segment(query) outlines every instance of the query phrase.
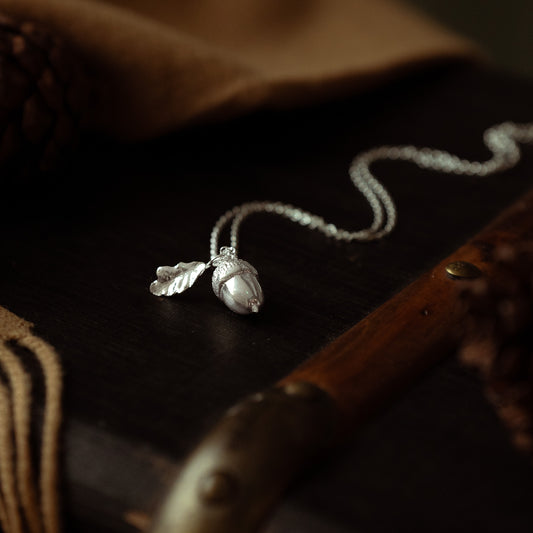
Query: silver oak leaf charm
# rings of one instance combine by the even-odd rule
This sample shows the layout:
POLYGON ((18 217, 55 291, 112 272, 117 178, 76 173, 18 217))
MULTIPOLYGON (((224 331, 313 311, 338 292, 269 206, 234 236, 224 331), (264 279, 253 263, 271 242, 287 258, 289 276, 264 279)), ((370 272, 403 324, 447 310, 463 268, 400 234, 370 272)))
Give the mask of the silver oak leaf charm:
POLYGON ((181 262, 174 266, 162 266, 158 267, 156 272, 157 276, 157 280, 153 281, 150 286, 150 292, 157 296, 170 296, 181 293, 190 288, 205 271, 207 265, 202 262, 191 262, 187 263, 181 262))
POLYGON ((234 247, 222 247, 218 255, 214 256, 208 263, 198 262, 185 263, 181 262, 174 266, 161 266, 157 268, 157 279, 150 284, 150 292, 157 296, 170 296, 181 293, 190 288, 208 268, 215 267, 212 279, 213 290, 218 298, 231 310, 239 314, 246 314, 257 313, 263 304, 264 299, 262 290, 257 278, 258 274, 255 268, 245 261, 238 258, 234 247))

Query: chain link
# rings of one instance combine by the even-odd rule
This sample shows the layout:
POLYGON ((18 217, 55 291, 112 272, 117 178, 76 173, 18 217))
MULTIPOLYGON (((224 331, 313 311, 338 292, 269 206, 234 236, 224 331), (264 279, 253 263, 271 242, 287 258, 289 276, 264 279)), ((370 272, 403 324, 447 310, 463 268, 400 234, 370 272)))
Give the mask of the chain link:
POLYGON ((210 238, 210 254, 212 260, 219 254, 219 239, 222 231, 231 221, 230 236, 231 247, 237 250, 239 242, 239 229, 245 218, 255 213, 270 213, 278 215, 310 229, 319 231, 328 237, 347 242, 357 241, 362 242, 381 239, 394 229, 397 219, 397 210, 390 194, 370 170, 370 165, 379 160, 400 160, 413 162, 421 168, 440 172, 481 177, 500 172, 513 167, 520 159, 520 148, 518 143, 533 143, 533 123, 521 124, 507 122, 492 127, 486 130, 483 137, 485 145, 492 153, 492 157, 483 162, 465 160, 444 150, 428 148, 420 148, 410 145, 377 147, 364 152, 354 158, 349 168, 349 175, 354 186, 365 198, 373 213, 373 219, 370 227, 356 231, 350 231, 336 227, 319 216, 292 205, 279 202, 257 201, 245 203, 235 207, 223 214, 214 225, 210 238))

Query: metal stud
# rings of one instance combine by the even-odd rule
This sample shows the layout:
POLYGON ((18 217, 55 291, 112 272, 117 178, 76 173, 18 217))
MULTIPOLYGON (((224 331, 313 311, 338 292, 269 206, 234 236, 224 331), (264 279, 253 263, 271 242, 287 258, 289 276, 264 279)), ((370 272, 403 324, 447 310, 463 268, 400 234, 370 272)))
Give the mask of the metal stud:
POLYGON ((474 279, 480 277, 482 274, 481 270, 473 264, 465 261, 456 261, 450 263, 446 266, 445 270, 447 274, 450 278, 455 280, 470 279, 474 279))
POLYGON ((237 480, 227 472, 215 471, 208 474, 201 479, 198 489, 199 496, 204 503, 209 504, 222 504, 231 500, 237 491, 237 480))

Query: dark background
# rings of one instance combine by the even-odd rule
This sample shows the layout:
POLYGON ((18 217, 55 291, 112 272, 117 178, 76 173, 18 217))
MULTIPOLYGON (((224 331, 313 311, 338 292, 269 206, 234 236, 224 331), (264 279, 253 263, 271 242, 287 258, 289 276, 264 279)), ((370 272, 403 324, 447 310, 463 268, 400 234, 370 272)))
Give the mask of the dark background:
POLYGON ((409 3, 417 7, 450 28, 478 43, 489 55, 497 67, 530 79, 533 78, 533 5, 531 0, 476 0, 409 0, 409 3))

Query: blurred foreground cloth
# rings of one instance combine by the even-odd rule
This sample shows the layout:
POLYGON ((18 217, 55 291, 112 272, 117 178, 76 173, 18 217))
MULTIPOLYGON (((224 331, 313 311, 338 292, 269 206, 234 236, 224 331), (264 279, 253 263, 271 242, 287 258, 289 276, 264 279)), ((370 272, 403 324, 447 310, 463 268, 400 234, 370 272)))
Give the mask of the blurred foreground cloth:
POLYGON ((470 43, 425 18, 404 5, 385 0, 32 0, 0 0, 0 10, 20 19, 40 22, 67 41, 85 62, 96 88, 96 97, 90 115, 90 127, 122 140, 142 140, 162 134, 192 122, 230 117, 260 107, 277 107, 301 105, 364 89, 418 66, 437 61, 473 57, 476 53, 470 43))

